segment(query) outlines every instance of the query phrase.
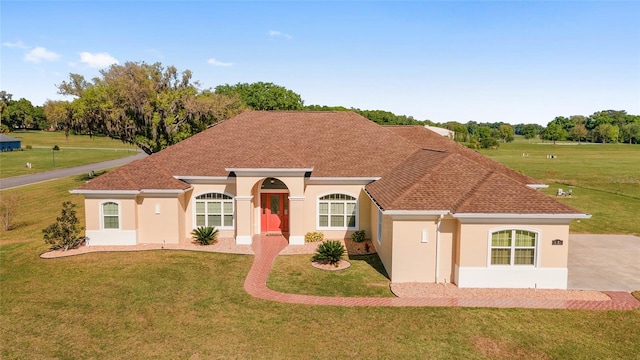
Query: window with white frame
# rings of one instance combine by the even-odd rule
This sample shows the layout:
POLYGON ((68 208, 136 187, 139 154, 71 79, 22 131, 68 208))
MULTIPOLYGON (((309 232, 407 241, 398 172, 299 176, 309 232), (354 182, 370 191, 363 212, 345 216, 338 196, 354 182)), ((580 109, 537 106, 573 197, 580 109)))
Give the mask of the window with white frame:
POLYGON ((119 214, 119 204, 112 202, 106 202, 102 204, 102 221, 103 229, 120 229, 119 219, 120 215, 119 214))
POLYGON ((320 197, 318 200, 318 227, 325 229, 355 229, 357 226, 357 201, 355 197, 344 194, 330 194, 320 197))
POLYGON ((537 233, 525 230, 502 230, 491 233, 491 252, 490 257, 491 265, 535 265, 536 261, 537 233))
POLYGON ((207 193, 196 197, 195 206, 195 226, 200 227, 233 228, 234 224, 234 205, 233 198, 229 195, 218 193, 207 193))

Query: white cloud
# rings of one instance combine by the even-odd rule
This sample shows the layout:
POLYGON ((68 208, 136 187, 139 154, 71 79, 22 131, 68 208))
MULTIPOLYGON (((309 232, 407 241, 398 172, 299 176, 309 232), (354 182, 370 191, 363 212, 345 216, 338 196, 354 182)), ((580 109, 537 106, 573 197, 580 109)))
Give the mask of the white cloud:
POLYGON ((214 66, 219 66, 228 67, 233 65, 233 63, 228 63, 219 61, 213 58, 211 58, 207 60, 207 64, 208 63, 214 66))
POLYGON ((288 39, 292 39, 292 36, 286 33, 284 33, 280 31, 272 30, 270 30, 269 33, 268 33, 270 37, 284 37, 288 39))
POLYGON ((39 63, 43 61, 55 61, 59 59, 60 55, 56 53, 47 50, 43 47, 36 47, 30 51, 25 54, 25 60, 30 62, 39 63))
POLYGON ((104 68, 109 66, 113 64, 118 64, 119 62, 118 60, 107 53, 97 53, 93 54, 88 52, 82 52, 80 55, 80 62, 90 67, 97 68, 104 68))
POLYGON ((30 48, 26 45, 20 40, 16 42, 3 42, 2 45, 6 47, 23 49, 27 49, 30 48))

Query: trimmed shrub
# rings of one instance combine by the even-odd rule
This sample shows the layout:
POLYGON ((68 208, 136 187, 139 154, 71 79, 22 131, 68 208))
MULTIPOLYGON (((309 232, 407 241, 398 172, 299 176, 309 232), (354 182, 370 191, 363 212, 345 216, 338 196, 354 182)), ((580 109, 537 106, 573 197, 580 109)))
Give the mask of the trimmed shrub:
POLYGON ((357 242, 361 242, 365 241, 365 230, 359 230, 352 233, 351 238, 352 241, 357 242))
POLYGON ((32 150, 32 145, 26 145, 26 150, 32 150))
POLYGON ((54 145, 54 148, 53 146, 52 150, 57 151, 61 150, 60 149, 58 145, 54 145))
POLYGON ((309 232, 305 234, 305 242, 316 242, 323 241, 324 239, 324 234, 321 232, 309 232))
POLYGON ((320 244, 316 250, 316 253, 312 256, 312 261, 328 262, 329 264, 337 266, 342 257, 346 251, 345 247, 344 247, 340 241, 334 240, 328 240, 320 244))
POLYGON ((86 238, 79 236, 82 229, 78 224, 79 223, 74 208, 77 205, 67 200, 63 205, 61 216, 57 218, 55 223, 52 224, 43 230, 44 241, 50 245, 51 250, 63 249, 64 251, 78 247, 85 242, 86 238))
POLYGON ((219 230, 209 226, 210 227, 199 227, 193 230, 191 233, 198 244, 203 245, 209 245, 217 242, 217 238, 219 230))

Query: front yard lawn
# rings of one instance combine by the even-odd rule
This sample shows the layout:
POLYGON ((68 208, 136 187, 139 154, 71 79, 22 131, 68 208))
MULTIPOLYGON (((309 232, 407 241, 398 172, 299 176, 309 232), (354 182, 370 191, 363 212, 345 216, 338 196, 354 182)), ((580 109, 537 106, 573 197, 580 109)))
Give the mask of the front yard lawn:
POLYGON ((310 265, 312 255, 285 255, 276 257, 275 261, 267 282, 267 287, 280 292, 322 296, 371 297, 394 297, 389 288, 390 283, 385 270, 377 254, 370 255, 351 255, 348 260, 351 264, 350 268, 334 271, 322 270, 315 268, 310 265))

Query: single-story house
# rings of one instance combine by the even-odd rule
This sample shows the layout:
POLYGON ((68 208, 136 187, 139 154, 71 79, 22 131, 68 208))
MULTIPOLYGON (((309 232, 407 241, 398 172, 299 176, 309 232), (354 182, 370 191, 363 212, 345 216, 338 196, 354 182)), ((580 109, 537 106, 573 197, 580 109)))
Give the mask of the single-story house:
POLYGON ((215 226, 223 237, 234 237, 237 244, 251 244, 255 235, 285 234, 291 246, 303 244, 306 232, 321 231, 327 239, 346 238, 355 230, 365 230, 393 282, 455 282, 459 287, 566 288, 570 220, 590 217, 536 190, 545 185, 421 126, 380 126, 352 112, 309 112, 249 111, 223 122, 166 149, 95 178, 72 192, 85 196, 86 232, 90 245, 131 245, 147 243, 191 243, 191 230, 201 226, 215 226))
POLYGON ((5 152, 3 151, 8 151, 19 150, 21 147, 21 140, 16 138, 11 137, 4 134, 0 134, 0 151, 5 152))

